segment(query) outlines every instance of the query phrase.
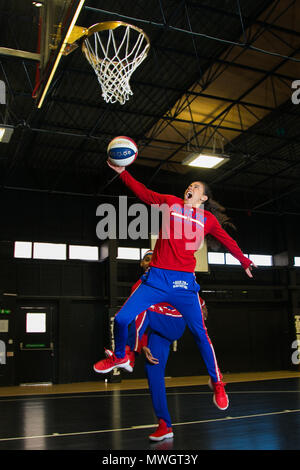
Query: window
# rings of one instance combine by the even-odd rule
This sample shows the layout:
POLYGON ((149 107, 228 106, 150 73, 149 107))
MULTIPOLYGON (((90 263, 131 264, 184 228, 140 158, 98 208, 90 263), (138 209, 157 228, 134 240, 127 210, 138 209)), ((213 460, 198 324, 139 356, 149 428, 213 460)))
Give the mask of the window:
POLYGON ((33 256, 33 258, 38 259, 43 259, 62 260, 66 260, 66 245, 64 244, 42 243, 34 243, 33 256))
POLYGON ((31 258, 32 256, 32 243, 30 242, 26 242, 16 241, 14 245, 14 257, 17 258, 31 258))
POLYGON ((140 260, 140 249, 138 248, 122 247, 118 247, 118 253, 117 258, 120 259, 140 260))
POLYGON ((117 258, 120 259, 137 260, 141 260, 145 254, 146 252, 150 250, 150 248, 138 248, 122 247, 118 247, 118 254, 117 258))
POLYGON ((251 261, 258 266, 271 266, 273 265, 272 256, 270 255, 261 255, 249 254, 249 257, 251 261))
POLYGON ((26 333, 45 333, 46 331, 46 313, 26 313, 26 333))
POLYGON ((294 266, 300 267, 300 257, 294 257, 294 266))
POLYGON ((94 260, 98 261, 99 257, 99 250, 97 246, 88 246, 70 245, 69 248, 69 259, 90 260, 94 260))
POLYGON ((226 253, 225 256, 225 260, 227 265, 240 265, 240 262, 234 257, 229 253, 226 253))
POLYGON ((208 263, 211 264, 225 264, 224 253, 214 252, 208 252, 208 263))

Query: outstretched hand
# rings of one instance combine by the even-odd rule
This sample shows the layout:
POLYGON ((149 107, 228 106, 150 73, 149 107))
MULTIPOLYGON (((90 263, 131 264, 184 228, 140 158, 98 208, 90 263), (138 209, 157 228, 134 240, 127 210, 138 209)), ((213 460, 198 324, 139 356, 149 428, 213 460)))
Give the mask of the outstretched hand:
POLYGON ((147 360, 152 364, 159 364, 159 360, 153 357, 151 351, 148 347, 144 346, 142 349, 145 355, 147 360))
POLYGON ((121 174, 125 169, 125 167, 114 165, 111 163, 109 159, 107 161, 108 166, 119 174, 121 174))
POLYGON ((251 272, 253 268, 257 268, 257 266, 253 263, 246 269, 245 270, 245 271, 248 276, 248 277, 253 278, 253 276, 251 272))

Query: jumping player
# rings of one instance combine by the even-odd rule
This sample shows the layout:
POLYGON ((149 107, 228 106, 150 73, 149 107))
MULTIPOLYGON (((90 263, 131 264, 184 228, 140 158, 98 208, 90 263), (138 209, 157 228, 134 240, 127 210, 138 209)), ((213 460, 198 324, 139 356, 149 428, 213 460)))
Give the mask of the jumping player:
POLYGON ((213 348, 205 327, 198 294, 200 287, 196 281, 194 272, 196 261, 194 255, 206 235, 210 234, 225 246, 240 262, 248 276, 252 278, 252 261, 245 257, 236 243, 221 226, 213 212, 208 190, 205 184, 197 181, 190 184, 186 190, 183 199, 170 195, 162 194, 149 190, 146 186, 134 179, 124 167, 115 166, 108 162, 109 166, 120 175, 120 180, 140 199, 147 204, 168 207, 171 215, 168 220, 164 219, 154 251, 149 271, 142 277, 142 282, 131 295, 117 314, 114 323, 115 351, 110 358, 97 363, 98 372, 106 373, 116 367, 121 368, 125 367, 130 363, 125 351, 128 334, 128 326, 138 314, 153 305, 163 302, 169 303, 181 313, 195 339, 208 371, 210 378, 209 384, 214 390, 214 400, 221 409, 226 409, 228 405, 228 400, 213 348), (180 219, 183 223, 184 228, 178 237, 180 219), (195 239, 191 240, 191 229, 195 239), (204 211, 201 212, 201 207, 204 203, 204 211), (188 225, 189 232, 185 231, 188 225))

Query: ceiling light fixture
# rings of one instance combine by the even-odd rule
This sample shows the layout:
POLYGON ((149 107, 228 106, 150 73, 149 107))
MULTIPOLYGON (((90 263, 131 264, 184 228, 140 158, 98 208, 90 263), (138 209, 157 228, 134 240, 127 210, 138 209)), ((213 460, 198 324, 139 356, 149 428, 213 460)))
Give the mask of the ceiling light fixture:
POLYGON ((228 160, 228 157, 222 155, 210 154, 198 152, 196 152, 189 154, 182 162, 183 165, 186 165, 194 167, 201 168, 213 169, 217 168, 223 164, 228 160))

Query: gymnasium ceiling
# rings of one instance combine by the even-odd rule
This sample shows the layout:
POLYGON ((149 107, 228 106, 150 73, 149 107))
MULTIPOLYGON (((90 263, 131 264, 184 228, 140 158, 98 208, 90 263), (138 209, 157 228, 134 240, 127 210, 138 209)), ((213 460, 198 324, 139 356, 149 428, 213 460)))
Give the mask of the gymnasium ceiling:
MULTIPOLYGON (((0 77, 7 85, 7 105, 0 105, 0 119, 15 129, 9 144, 0 143, 0 179, 2 188, 24 188, 37 191, 95 196, 119 194, 120 187, 113 173, 106 165, 106 146, 115 135, 128 135, 139 144, 139 157, 130 171, 152 189, 180 195, 188 183, 195 180, 206 181, 220 200, 234 209, 256 212, 300 214, 300 107, 292 102, 292 82, 300 78, 300 5, 296 0, 196 0, 192 1, 158 0, 115 0, 105 1, 87 0, 76 23, 87 27, 101 21, 122 20, 142 28, 150 38, 151 48, 148 57, 134 73, 131 80, 133 95, 125 105, 104 103, 95 73, 79 49, 62 59, 42 108, 38 110, 32 97, 36 78, 36 61, 0 55, 0 77), (190 152, 214 149, 229 156, 228 162, 216 169, 204 170, 184 166, 181 162, 190 152)), ((33 6, 31 0, 0 1, 0 46, 34 52, 37 48, 39 9, 33 6)))

